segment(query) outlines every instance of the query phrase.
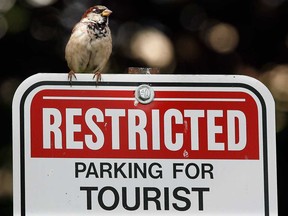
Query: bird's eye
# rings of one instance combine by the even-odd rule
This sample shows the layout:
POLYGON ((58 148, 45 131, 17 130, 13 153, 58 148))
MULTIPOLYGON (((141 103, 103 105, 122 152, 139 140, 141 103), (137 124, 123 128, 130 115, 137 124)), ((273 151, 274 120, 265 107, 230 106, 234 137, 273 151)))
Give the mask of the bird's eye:
POLYGON ((93 9, 92 12, 99 14, 103 11, 102 10, 96 7, 96 8, 93 9))

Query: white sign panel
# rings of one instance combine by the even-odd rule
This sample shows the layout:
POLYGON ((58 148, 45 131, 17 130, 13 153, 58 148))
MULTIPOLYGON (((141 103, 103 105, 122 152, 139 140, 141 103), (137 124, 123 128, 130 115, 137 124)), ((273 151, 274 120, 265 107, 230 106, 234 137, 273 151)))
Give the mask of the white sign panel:
POLYGON ((277 215, 277 194, 274 102, 270 93, 264 85, 255 79, 244 76, 198 75, 128 75, 104 74, 101 82, 96 85, 91 74, 79 74, 71 86, 67 79, 67 74, 37 74, 25 80, 16 91, 13 102, 14 215, 30 215, 191 215, 277 215))

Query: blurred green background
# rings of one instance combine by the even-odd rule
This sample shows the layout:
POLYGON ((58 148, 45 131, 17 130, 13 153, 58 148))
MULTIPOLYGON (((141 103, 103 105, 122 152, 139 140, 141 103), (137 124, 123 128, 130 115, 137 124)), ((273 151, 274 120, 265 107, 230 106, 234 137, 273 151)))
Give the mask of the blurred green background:
POLYGON ((105 73, 127 73, 127 67, 159 67, 161 73, 186 74, 239 74, 251 76, 263 82, 270 90, 276 102, 278 191, 279 215, 287 215, 288 209, 288 190, 286 181, 288 168, 288 159, 287 155, 288 135, 287 113, 288 109, 288 0, 137 0, 105 1, 85 0, 0 0, 0 66, 1 70, 0 89, 0 107, 2 140, 0 144, 0 216, 12 215, 12 115, 11 105, 13 96, 17 87, 23 80, 36 73, 42 72, 49 73, 68 73, 69 70, 64 59, 64 49, 73 27, 79 20, 86 9, 94 4, 103 4, 113 11, 110 17, 110 25, 113 41, 113 53, 105 69, 105 73))

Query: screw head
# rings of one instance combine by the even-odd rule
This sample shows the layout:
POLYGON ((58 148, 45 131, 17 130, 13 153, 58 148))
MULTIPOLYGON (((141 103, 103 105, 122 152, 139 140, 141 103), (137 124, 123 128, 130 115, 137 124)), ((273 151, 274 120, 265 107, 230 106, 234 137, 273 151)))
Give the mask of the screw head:
POLYGON ((143 104, 147 104, 151 102, 154 98, 154 91, 149 85, 145 84, 142 85, 141 85, 136 89, 135 94, 136 100, 143 104))

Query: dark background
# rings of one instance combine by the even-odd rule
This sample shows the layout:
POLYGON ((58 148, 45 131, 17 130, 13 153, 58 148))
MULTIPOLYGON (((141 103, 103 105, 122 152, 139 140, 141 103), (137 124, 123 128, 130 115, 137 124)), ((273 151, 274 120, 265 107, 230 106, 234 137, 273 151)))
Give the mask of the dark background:
MULTIPOLYGON (((103 4, 113 11, 110 17, 110 24, 113 40, 113 52, 106 70, 107 73, 126 73, 129 66, 143 67, 157 66, 141 58, 131 51, 131 37, 139 30, 155 29, 167 38, 172 46, 173 59, 165 65, 160 66, 161 73, 188 74, 243 74, 262 80, 271 90, 276 102, 277 126, 277 158, 279 215, 287 215, 288 207, 286 174, 288 166, 287 156, 288 132, 287 123, 288 77, 288 0, 167 0, 123 0, 119 1, 67 0, 52 0, 48 5, 37 4, 32 0, 0 0, 0 69, 1 73, 0 88, 1 141, 0 146, 0 168, 2 176, 11 176, 12 164, 11 148, 12 144, 12 118, 11 105, 14 92, 17 87, 23 80, 36 73, 42 72, 53 73, 65 73, 69 71, 64 56, 65 46, 74 24, 78 22, 84 11, 89 7, 96 4, 103 4), (230 39, 236 43, 223 50, 214 47, 209 37, 214 26, 228 26, 230 31, 216 35, 216 44, 230 44, 230 39), (276 82, 271 83, 277 73, 283 77, 281 85, 276 82)), ((12 204, 11 185, 9 182, 0 186, 0 215, 12 215, 12 204)), ((151 39, 147 38, 145 43, 149 43, 151 39)))

